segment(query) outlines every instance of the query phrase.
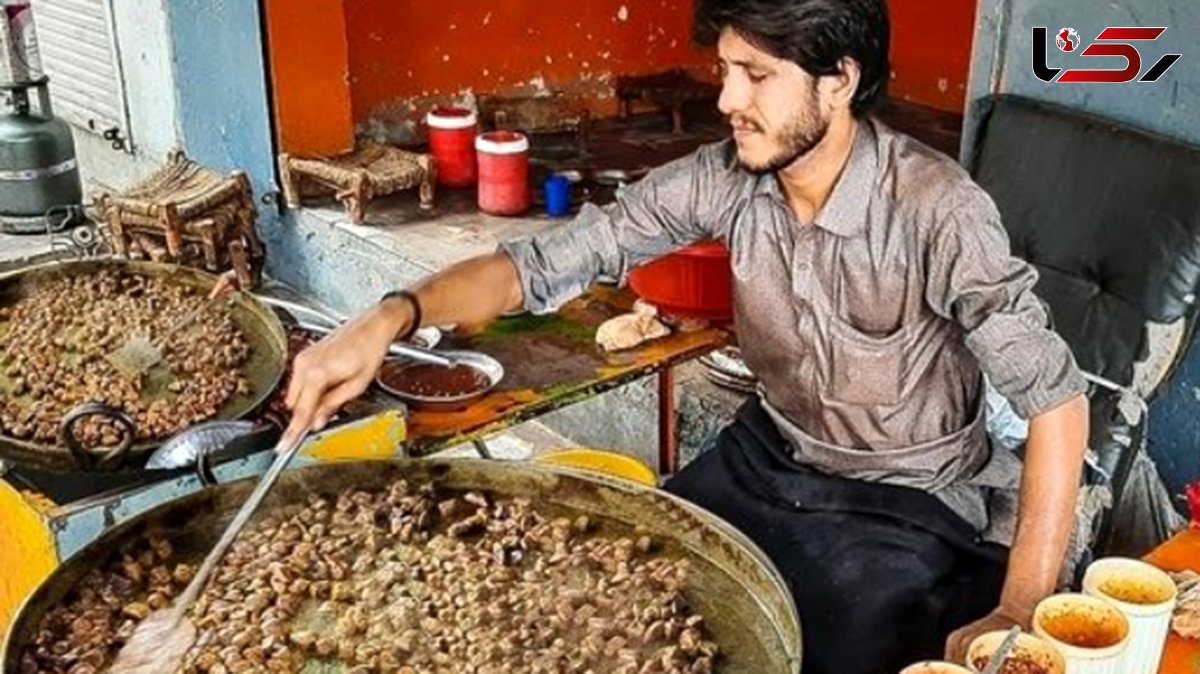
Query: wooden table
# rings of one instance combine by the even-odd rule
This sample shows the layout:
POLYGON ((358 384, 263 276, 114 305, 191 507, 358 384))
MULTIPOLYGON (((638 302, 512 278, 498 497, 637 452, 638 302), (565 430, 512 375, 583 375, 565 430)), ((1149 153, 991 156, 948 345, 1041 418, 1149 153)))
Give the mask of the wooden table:
POLYGON ((557 313, 545 316, 522 315, 498 320, 479 334, 468 337, 447 337, 438 349, 472 349, 495 357, 506 369, 505 379, 494 391, 462 412, 409 411, 407 450, 414 455, 426 455, 441 448, 486 437, 508 427, 599 394, 652 374, 659 374, 660 430, 659 470, 667 474, 676 468, 673 366, 727 344, 731 333, 721 328, 708 328, 692 332, 678 332, 630 350, 606 354, 594 342, 596 327, 610 318, 630 311, 635 298, 630 293, 606 286, 597 286, 584 295, 562 307, 557 313))
MULTIPOLYGON (((1189 570, 1200 572, 1200 530, 1191 527, 1173 537, 1146 557, 1147 561, 1165 570, 1175 572, 1189 570)), ((1168 637, 1163 659, 1160 669, 1160 674, 1200 674, 1200 641, 1185 639, 1171 632, 1168 637)))

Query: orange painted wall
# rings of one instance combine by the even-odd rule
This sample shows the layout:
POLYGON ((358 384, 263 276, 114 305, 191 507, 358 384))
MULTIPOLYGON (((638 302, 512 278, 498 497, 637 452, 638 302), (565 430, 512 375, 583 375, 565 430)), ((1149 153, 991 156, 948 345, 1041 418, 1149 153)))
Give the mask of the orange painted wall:
MULTIPOLYGON (((361 125, 373 119, 387 123, 420 118, 424 110, 408 109, 413 100, 426 103, 430 97, 451 97, 468 89, 476 93, 533 92, 543 87, 599 98, 610 92, 614 75, 648 73, 681 66, 709 72, 715 62, 713 56, 691 46, 691 0, 553 0, 537 2, 526 0, 346 0, 345 10, 349 41, 351 83, 354 118, 361 125)), ((611 113, 616 113, 616 102, 608 101, 611 113)))
POLYGON ((354 127, 351 115, 351 98, 349 89, 347 32, 341 3, 324 0, 265 0, 265 12, 277 147, 279 151, 302 156, 333 156, 352 149, 354 144, 354 127))
POLYGON ((892 26, 892 78, 889 84, 889 95, 894 99, 907 101, 951 112, 962 113, 964 109, 966 84, 970 65, 977 0, 889 0, 889 9, 892 26))
MULTIPOLYGON (((683 66, 701 75, 711 72, 715 55, 691 45, 692 0, 576 0, 559 4, 521 0, 320 0, 306 0, 307 10, 296 12, 292 2, 267 1, 278 128, 282 147, 297 152, 345 147, 354 126, 369 133, 381 127, 391 131, 420 119, 431 104, 458 98, 462 93, 533 93, 540 90, 564 91, 587 101, 601 115, 617 112, 611 93, 616 75, 648 73, 683 66)), ((954 112, 963 110, 977 0, 888 0, 893 24, 891 95, 895 98, 954 112)))

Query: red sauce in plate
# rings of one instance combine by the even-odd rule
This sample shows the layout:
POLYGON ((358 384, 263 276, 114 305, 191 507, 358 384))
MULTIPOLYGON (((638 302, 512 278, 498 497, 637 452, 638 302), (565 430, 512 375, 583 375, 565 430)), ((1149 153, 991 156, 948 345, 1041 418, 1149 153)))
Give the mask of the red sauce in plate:
POLYGON ((480 393, 490 387, 490 381, 485 373, 474 367, 467 365, 460 365, 450 368, 425 363, 413 364, 399 364, 389 363, 384 365, 379 378, 387 387, 407 395, 431 398, 453 398, 480 393))

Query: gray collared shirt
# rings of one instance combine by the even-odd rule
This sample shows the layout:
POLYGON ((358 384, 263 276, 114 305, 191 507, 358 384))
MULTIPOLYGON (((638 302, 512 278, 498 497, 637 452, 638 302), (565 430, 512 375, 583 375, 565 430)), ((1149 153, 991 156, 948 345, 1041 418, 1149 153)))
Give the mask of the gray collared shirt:
POLYGON ((756 175, 739 166, 733 141, 711 145, 656 170, 619 193, 616 202, 603 208, 587 205, 571 224, 502 246, 518 266, 527 310, 550 312, 598 279, 623 281, 630 268, 693 241, 710 237, 723 241, 731 251, 737 335, 744 359, 760 380, 760 395, 801 463, 820 472, 927 489, 944 500, 991 539, 1008 543, 1019 464, 1009 452, 990 452, 983 427, 983 375, 1025 419, 1052 409, 1087 390, 1067 345, 1049 328, 1047 313, 1033 292, 1037 272, 1012 254, 994 203, 954 161, 875 121, 859 123, 849 160, 828 200, 812 222, 797 222, 774 175, 756 175), (1002 521, 996 521, 995 492, 1005 492, 1002 521))

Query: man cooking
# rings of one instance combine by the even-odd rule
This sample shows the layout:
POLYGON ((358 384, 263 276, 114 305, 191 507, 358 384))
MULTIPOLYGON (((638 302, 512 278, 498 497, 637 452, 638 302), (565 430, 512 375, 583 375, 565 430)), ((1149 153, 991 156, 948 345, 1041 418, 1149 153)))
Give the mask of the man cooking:
POLYGON ((452 267, 408 291, 395 292, 298 357, 286 400, 295 413, 290 434, 307 425, 323 426, 336 409, 368 387, 391 342, 423 325, 477 325, 513 309, 550 312, 600 279, 623 279, 630 268, 701 238, 717 238, 730 247, 739 345, 762 386, 709 451, 666 483, 665 488, 727 519, 762 547, 790 582, 805 627, 805 674, 881 674, 928 656, 960 658, 971 638, 986 631, 1028 624, 1036 602, 1054 591, 1070 534, 1087 433, 1085 384, 1065 343, 1047 328, 1047 314, 1032 292, 1036 272, 1012 255, 992 200, 954 162, 867 116, 888 77, 889 26, 884 0, 696 0, 696 35, 718 47, 723 86, 718 107, 730 119, 732 138, 655 170, 603 209, 588 204, 573 222, 452 267), (985 377, 1030 425, 1023 464, 1009 450, 990 448, 983 423, 985 377))

